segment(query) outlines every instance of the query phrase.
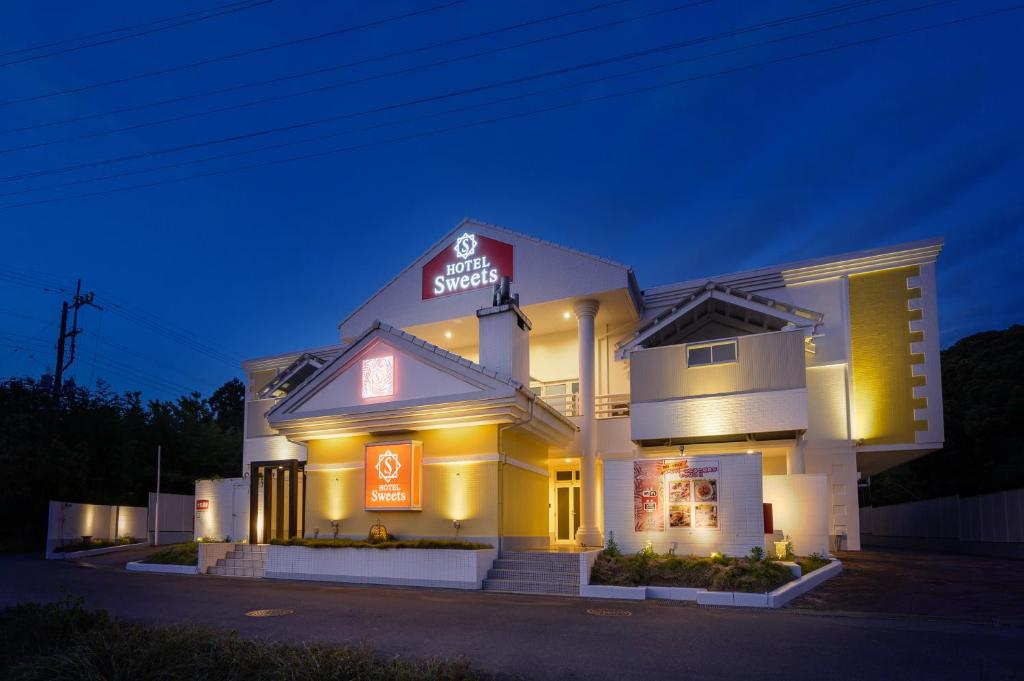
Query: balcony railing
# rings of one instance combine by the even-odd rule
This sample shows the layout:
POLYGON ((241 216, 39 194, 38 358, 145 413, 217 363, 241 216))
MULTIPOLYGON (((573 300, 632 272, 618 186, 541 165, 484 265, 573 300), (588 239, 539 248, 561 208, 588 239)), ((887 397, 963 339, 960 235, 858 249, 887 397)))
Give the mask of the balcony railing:
POLYGON ((581 415, 579 397, 578 393, 547 394, 541 397, 550 406, 563 415, 569 417, 581 415))
MULTIPOLYGON (((630 394, 595 395, 595 405, 594 412, 595 418, 600 419, 626 417, 630 416, 630 394)), ((546 403, 565 416, 571 417, 583 415, 578 392, 541 396, 546 403)))
POLYGON ((630 394, 606 394, 606 395, 595 395, 595 418, 600 419, 628 417, 630 414, 630 394))

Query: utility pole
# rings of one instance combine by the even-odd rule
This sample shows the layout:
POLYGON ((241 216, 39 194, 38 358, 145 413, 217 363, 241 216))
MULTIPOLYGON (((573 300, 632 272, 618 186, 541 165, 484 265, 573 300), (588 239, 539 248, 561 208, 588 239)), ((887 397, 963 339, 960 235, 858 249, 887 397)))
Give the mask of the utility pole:
POLYGON ((73 300, 70 304, 65 300, 62 304, 60 331, 57 343, 57 361, 55 367, 53 387, 53 394, 56 399, 60 394, 63 381, 63 374, 75 360, 76 352, 76 338, 83 331, 78 326, 78 312, 80 308, 87 305, 102 310, 102 308, 94 303, 95 293, 91 292, 82 295, 81 290, 81 280, 80 277, 77 281, 76 291, 73 300), (69 309, 73 310, 71 329, 66 328, 69 309), (69 357, 65 363, 65 348, 69 338, 71 342, 69 357))
POLYGON ((158 444, 157 451, 157 473, 156 492, 155 515, 155 529, 154 546, 159 546, 160 505, 161 475, 162 446, 158 444))

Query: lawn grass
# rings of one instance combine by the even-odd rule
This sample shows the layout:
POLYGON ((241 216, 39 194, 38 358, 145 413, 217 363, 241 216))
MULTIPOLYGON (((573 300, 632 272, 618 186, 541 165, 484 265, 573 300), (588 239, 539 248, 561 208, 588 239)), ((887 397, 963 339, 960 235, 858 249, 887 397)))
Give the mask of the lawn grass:
POLYGON ((212 681, 261 681, 265 679, 384 680, 412 681, 442 679, 461 681, 495 678, 472 669, 465 661, 437 659, 418 661, 376 655, 367 647, 337 646, 322 644, 289 644, 247 640, 232 632, 192 626, 154 627, 121 621, 102 611, 87 611, 79 600, 68 600, 62 603, 18 605, 0 612, 0 678, 11 681, 40 681, 60 678, 65 681, 92 681, 98 679, 160 679, 166 681, 202 679, 212 681))
POLYGON ((774 561, 766 560, 763 556, 735 557, 716 554, 711 557, 660 555, 642 550, 635 555, 617 555, 613 552, 604 551, 595 561, 591 575, 591 583, 621 586, 659 586, 700 588, 712 591, 734 591, 754 593, 767 593, 794 579, 788 568, 774 561))
POLYGON ((87 542, 83 541, 79 541, 54 548, 53 552, 57 553, 66 552, 73 552, 127 545, 141 542, 141 540, 127 536, 112 540, 91 539, 87 542))
POLYGON ((798 557, 794 560, 801 568, 803 574, 805 575, 827 565, 833 561, 819 554, 813 554, 809 556, 798 557))
POLYGON ((424 549, 477 550, 494 548, 489 544, 452 540, 425 539, 403 540, 391 540, 376 542, 343 538, 337 539, 325 539, 294 538, 286 540, 274 539, 270 541, 271 545, 290 546, 298 546, 312 548, 362 548, 385 549, 424 549))
POLYGON ((198 565, 198 543, 194 541, 184 543, 169 545, 155 552, 142 561, 144 563, 159 564, 182 565, 189 565, 193 566, 198 565))

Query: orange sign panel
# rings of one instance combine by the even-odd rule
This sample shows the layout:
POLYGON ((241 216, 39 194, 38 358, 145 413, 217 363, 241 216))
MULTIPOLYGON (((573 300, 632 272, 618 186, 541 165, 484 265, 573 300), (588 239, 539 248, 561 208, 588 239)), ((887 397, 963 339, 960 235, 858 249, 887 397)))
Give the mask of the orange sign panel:
POLYGON ((399 442, 366 444, 365 449, 364 472, 364 509, 369 510, 421 510, 421 490, 422 444, 417 441, 399 442))

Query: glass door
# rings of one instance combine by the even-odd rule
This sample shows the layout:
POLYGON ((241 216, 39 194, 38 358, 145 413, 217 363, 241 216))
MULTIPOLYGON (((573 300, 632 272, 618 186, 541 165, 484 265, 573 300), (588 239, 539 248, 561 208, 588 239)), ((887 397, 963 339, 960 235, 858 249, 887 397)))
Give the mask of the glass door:
POLYGON ((556 542, 561 543, 573 543, 580 523, 579 513, 580 505, 580 494, 579 471, 564 470, 555 472, 556 542))

